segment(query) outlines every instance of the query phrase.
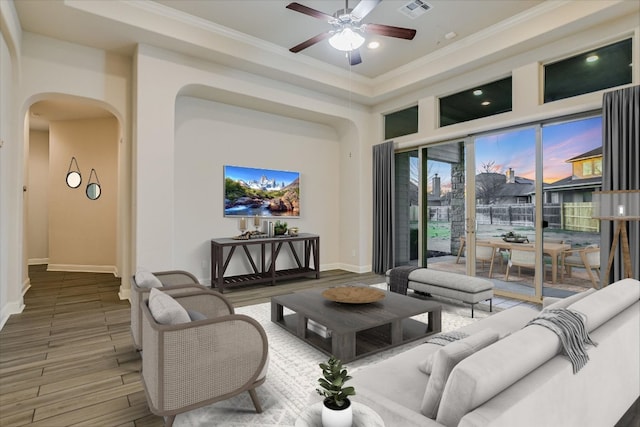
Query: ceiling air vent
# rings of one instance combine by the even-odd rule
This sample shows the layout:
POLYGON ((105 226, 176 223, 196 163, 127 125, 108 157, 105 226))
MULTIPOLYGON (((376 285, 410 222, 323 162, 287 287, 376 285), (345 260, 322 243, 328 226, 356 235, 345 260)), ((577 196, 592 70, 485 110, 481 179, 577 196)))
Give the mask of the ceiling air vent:
POLYGON ((413 0, 403 6, 398 10, 402 13, 412 19, 414 19, 424 14, 427 10, 431 9, 431 5, 430 5, 424 1, 420 0, 413 0))

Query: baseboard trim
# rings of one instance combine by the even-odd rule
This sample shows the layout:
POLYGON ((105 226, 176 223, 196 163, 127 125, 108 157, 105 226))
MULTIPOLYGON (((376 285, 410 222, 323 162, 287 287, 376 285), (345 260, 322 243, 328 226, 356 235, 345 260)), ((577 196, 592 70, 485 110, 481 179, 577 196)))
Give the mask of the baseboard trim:
POLYGON ((11 315, 16 314, 22 313, 25 307, 22 297, 21 300, 18 302, 6 304, 0 311, 0 330, 2 330, 11 315))
POLYGON ((49 263, 49 258, 32 258, 28 260, 28 264, 29 266, 34 265, 44 265, 49 263))
POLYGON ((367 273, 371 272, 372 270, 370 265, 361 266, 357 265, 345 264, 339 264, 339 266, 335 268, 351 272, 360 274, 367 273))
POLYGON ((79 272, 100 273, 110 273, 117 277, 118 277, 118 271, 116 266, 102 265, 81 265, 59 264, 48 264, 47 271, 79 272))
POLYGON ((124 285, 121 284, 118 294, 120 300, 127 300, 131 301, 130 297, 131 293, 131 289, 129 288, 125 288, 124 285))

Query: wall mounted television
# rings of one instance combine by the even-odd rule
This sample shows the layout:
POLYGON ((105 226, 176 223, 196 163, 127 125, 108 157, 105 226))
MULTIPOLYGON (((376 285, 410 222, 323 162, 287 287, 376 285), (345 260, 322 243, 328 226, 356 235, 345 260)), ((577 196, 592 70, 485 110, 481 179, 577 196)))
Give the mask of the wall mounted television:
POLYGON ((248 217, 252 216, 267 217, 300 217, 300 173, 298 172, 225 165, 223 173, 224 177, 224 217, 248 217))

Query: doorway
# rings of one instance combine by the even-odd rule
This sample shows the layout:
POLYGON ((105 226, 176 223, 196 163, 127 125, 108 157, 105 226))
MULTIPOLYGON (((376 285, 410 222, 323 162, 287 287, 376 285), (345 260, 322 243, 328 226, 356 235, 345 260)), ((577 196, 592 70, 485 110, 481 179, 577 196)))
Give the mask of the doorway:
POLYGON ((25 263, 29 265, 47 264, 50 271, 75 271, 109 273, 119 276, 121 262, 119 256, 122 239, 119 217, 122 195, 120 190, 121 170, 121 127, 117 118, 103 106, 86 99, 68 96, 56 96, 34 102, 30 107, 26 117, 29 133, 26 139, 25 160, 24 235, 25 263), (65 179, 71 171, 78 174, 80 182, 76 187, 68 184, 65 179), (99 185, 100 193, 90 192, 88 188, 95 190, 99 185))

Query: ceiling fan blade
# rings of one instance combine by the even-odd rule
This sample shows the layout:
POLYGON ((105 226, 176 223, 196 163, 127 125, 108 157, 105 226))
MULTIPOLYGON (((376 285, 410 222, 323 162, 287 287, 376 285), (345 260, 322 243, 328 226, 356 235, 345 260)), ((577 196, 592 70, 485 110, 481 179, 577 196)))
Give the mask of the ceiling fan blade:
POLYGON ((357 6, 352 10, 351 14, 354 18, 354 21, 359 21, 365 18, 382 0, 361 0, 357 6))
POLYGON ((305 14, 315 18, 327 21, 334 19, 333 16, 329 15, 296 2, 292 2, 285 7, 291 10, 305 14))
POLYGON ((331 36, 332 35, 330 31, 322 33, 315 36, 289 49, 292 53, 297 53, 331 36))
POLYGON ((360 64, 362 61, 359 49, 355 49, 355 50, 348 52, 348 57, 350 65, 352 66, 360 64))
POLYGON ((390 26, 378 24, 364 24, 364 31, 377 34, 384 36, 406 39, 411 40, 415 37, 416 33, 416 29, 411 29, 399 27, 390 26))

